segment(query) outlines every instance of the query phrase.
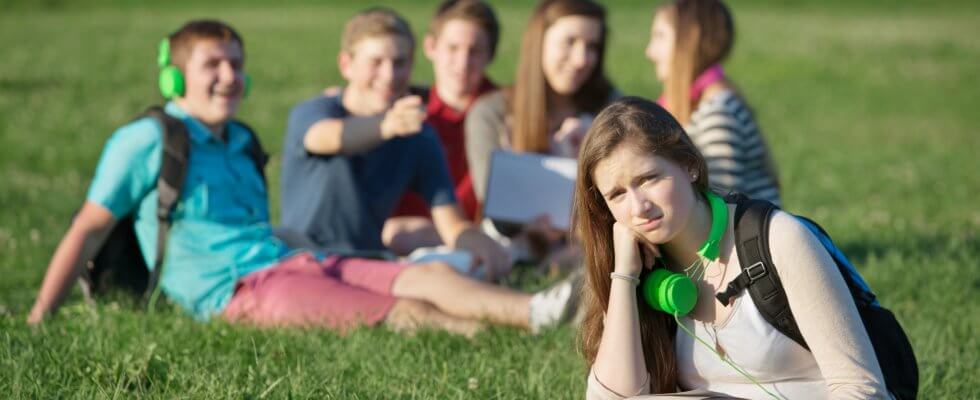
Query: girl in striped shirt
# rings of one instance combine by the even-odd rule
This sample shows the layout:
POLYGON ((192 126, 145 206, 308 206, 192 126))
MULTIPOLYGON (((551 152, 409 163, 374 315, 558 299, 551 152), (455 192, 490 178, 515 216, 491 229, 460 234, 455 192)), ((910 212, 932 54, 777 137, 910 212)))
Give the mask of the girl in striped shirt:
POLYGON ((681 123, 707 162, 711 182, 719 192, 739 191, 753 198, 762 199, 781 205, 777 173, 764 140, 751 110, 733 84, 725 75, 720 64, 730 51, 734 36, 733 20, 729 9, 718 0, 676 0, 661 6, 655 13, 646 55, 655 64, 657 79, 663 83, 665 91, 658 101, 681 123))

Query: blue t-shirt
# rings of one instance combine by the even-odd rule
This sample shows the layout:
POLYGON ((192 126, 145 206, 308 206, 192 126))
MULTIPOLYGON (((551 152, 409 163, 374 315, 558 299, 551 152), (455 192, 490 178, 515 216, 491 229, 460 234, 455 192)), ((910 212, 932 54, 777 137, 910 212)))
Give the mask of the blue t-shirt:
POLYGON ((281 184, 282 224, 284 228, 304 234, 324 249, 347 250, 379 250, 384 248, 381 239, 381 228, 407 189, 422 196, 431 207, 455 203, 454 188, 448 174, 444 153, 436 134, 430 126, 424 124, 422 131, 415 135, 387 140, 371 150, 357 155, 318 155, 309 153, 302 142, 309 127, 322 120, 345 118, 351 114, 344 107, 340 96, 317 96, 295 106, 290 112, 284 144, 281 184))
MULTIPOLYGON (((236 123, 226 125, 227 142, 220 141, 200 122, 191 117, 174 103, 168 103, 164 110, 170 115, 183 120, 190 137, 189 165, 182 193, 173 213, 160 285, 167 296, 199 319, 205 320, 221 312, 231 299, 236 281, 245 275, 271 266, 289 251, 286 246, 272 235, 269 219, 267 193, 263 180, 249 154, 251 135, 236 123)), ((104 149, 87 196, 88 201, 102 205, 118 219, 133 213, 136 235, 147 265, 152 268, 156 255, 157 233, 157 192, 156 183, 160 170, 162 147, 162 127, 154 118, 145 117, 119 128, 108 141, 104 149)))

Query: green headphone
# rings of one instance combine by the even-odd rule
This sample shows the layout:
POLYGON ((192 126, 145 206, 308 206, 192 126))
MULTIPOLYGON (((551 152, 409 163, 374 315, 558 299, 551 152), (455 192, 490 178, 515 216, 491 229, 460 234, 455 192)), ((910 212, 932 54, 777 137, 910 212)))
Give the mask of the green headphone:
MULTIPOLYGON (((697 301, 698 295, 697 288, 691 279, 685 274, 672 272, 664 268, 659 268, 652 271, 644 280, 641 292, 644 299, 652 308, 674 315, 686 315, 693 309, 697 301)), ((713 260, 718 258, 720 251, 720 243, 728 222, 728 209, 723 199, 719 196, 709 191, 704 191, 711 208, 712 220, 708 238, 697 252, 701 257, 713 260)))
MULTIPOLYGON (((158 84, 160 92, 164 98, 169 99, 176 97, 183 96, 185 92, 185 80, 183 74, 177 66, 173 65, 170 52, 170 42, 169 38, 163 38, 158 47, 157 65, 161 68, 158 79, 158 84)), ((247 98, 249 94, 251 85, 251 80, 250 76, 246 74, 244 78, 244 83, 243 98, 247 98)))

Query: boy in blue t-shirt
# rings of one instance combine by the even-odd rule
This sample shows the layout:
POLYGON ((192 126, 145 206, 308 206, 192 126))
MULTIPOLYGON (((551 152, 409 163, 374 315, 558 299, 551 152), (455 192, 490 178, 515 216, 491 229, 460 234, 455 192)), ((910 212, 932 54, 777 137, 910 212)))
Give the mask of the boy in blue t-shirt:
MULTIPOLYGON (((334 256, 321 259, 308 252, 292 252, 270 232, 266 187, 249 154, 253 138, 242 125, 231 122, 245 91, 244 55, 241 37, 229 26, 216 20, 191 21, 168 37, 170 63, 179 69, 185 83, 164 111, 184 124, 189 134, 189 156, 186 179, 172 218, 160 285, 169 298, 202 321, 214 317, 263 325, 320 326, 342 329, 358 324, 386 324, 397 329, 411 329, 422 325, 471 334, 485 320, 534 330, 555 323, 568 316, 573 291, 567 283, 532 296, 475 281, 460 275, 444 264, 409 265, 334 256)), ((121 127, 107 142, 85 201, 51 260, 27 322, 39 323, 58 307, 87 261, 93 259, 118 221, 131 214, 140 248, 148 265, 155 259, 157 238, 157 178, 160 172, 162 127, 148 116, 121 127)))
POLYGON ((501 247, 465 218, 457 204, 440 141, 433 129, 423 122, 427 116, 420 97, 407 95, 414 51, 414 39, 407 22, 390 9, 374 8, 360 13, 347 23, 341 40, 342 48, 338 58, 339 69, 348 84, 337 96, 320 95, 296 105, 290 113, 284 147, 282 175, 282 225, 286 230, 301 234, 321 248, 339 250, 384 250, 381 235, 385 221, 393 212, 403 194, 409 190, 420 195, 430 206, 433 222, 443 243, 471 252, 486 269, 488 280, 506 273, 510 267, 510 257, 501 247))

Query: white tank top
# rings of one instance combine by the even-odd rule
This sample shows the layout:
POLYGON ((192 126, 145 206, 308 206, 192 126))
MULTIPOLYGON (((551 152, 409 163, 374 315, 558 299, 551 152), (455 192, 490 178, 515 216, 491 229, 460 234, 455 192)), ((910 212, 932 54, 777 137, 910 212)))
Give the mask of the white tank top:
MULTIPOLYGON (((809 351, 778 331, 764 319, 748 293, 744 291, 736 300, 733 310, 727 321, 715 326, 684 317, 679 320, 702 339, 710 344, 717 344, 722 353, 761 383, 768 390, 789 399, 826 399, 828 395, 827 388, 814 357, 809 351)), ((685 390, 698 388, 749 399, 768 399, 772 397, 723 361, 714 353, 678 327, 676 339, 676 350, 680 387, 685 390)))

